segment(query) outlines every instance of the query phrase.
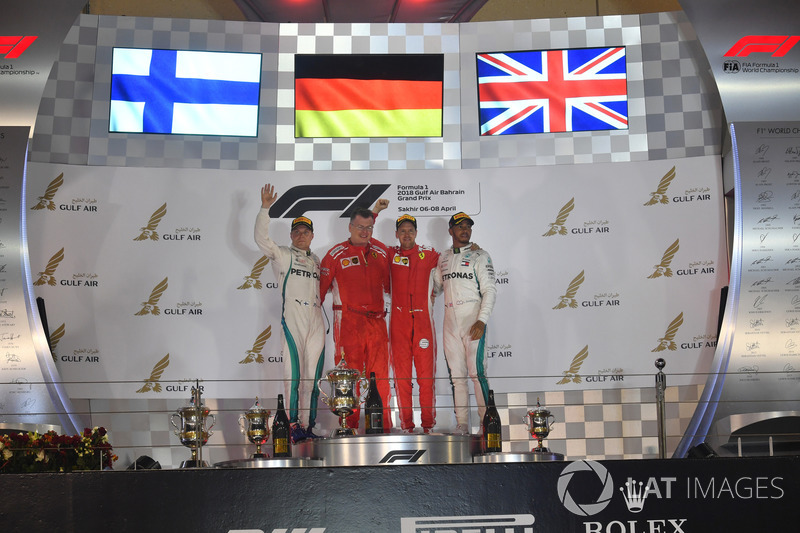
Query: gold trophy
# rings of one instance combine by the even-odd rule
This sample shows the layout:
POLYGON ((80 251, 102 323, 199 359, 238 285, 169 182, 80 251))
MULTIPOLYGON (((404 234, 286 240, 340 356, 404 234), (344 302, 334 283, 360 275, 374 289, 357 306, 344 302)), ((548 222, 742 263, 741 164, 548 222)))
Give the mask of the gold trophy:
POLYGON ((188 406, 179 409, 170 416, 170 423, 175 429, 174 434, 180 438, 181 444, 190 448, 192 453, 192 458, 181 463, 180 468, 205 467, 209 466, 207 462, 198 458, 198 449, 207 443, 209 436, 213 435, 211 429, 215 423, 215 416, 210 414, 210 410, 203 404, 200 398, 199 389, 192 387, 192 397, 188 406), (175 422, 175 417, 180 417, 180 428, 175 422), (209 418, 212 424, 206 428, 206 422, 209 418))
POLYGON ((250 442, 256 445, 256 453, 252 455, 252 459, 261 459, 268 458, 266 454, 262 453, 261 446, 269 439, 270 431, 268 423, 270 415, 270 411, 261 407, 257 396, 252 407, 239 417, 238 422, 240 427, 240 431, 245 434, 250 442))
POLYGON ((539 453, 550 453, 549 449, 543 446, 542 441, 548 436, 552 429, 552 423, 550 419, 555 419, 549 410, 540 406, 539 400, 537 397, 537 407, 528 411, 526 415, 523 419, 531 436, 538 440, 538 446, 532 449, 532 452, 539 453))
POLYGON ((329 406, 333 412, 339 416, 340 426, 332 431, 331 437, 338 437, 357 434, 355 429, 347 427, 346 419, 363 401, 368 389, 368 381, 356 370, 348 368, 345 359, 344 350, 340 361, 335 368, 327 372, 326 377, 318 380, 318 386, 323 397, 323 402, 329 406), (331 395, 326 394, 321 384, 326 381, 330 384, 331 395), (361 394, 357 397, 355 391, 358 384, 361 389, 361 394))

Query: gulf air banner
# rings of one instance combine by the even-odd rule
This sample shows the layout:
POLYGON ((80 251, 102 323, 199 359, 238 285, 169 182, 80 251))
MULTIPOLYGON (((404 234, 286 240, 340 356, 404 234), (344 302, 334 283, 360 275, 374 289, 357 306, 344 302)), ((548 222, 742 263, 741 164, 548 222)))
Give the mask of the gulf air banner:
MULTIPOLYGON (((281 300, 279 285, 253 239, 253 226, 260 204, 260 186, 272 182, 280 198, 272 207, 270 233, 280 244, 289 244, 290 219, 303 214, 314 221, 313 251, 321 257, 331 246, 348 238, 346 214, 356 205, 371 206, 378 197, 391 201, 376 223, 375 236, 388 245, 396 245, 394 220, 405 212, 418 218, 418 242, 443 250, 451 244, 446 220, 460 210, 474 218, 473 240, 490 253, 496 270, 497 302, 489 322, 486 340, 489 382, 496 392, 513 392, 653 387, 656 358, 665 358, 669 386, 704 382, 716 343, 720 287, 727 285, 728 271, 724 239, 720 163, 714 156, 649 162, 472 170, 355 172, 274 172, 93 167, 30 163, 27 193, 27 216, 31 272, 36 294, 45 300, 57 364, 73 398, 184 398, 197 378, 203 380, 204 395, 215 398, 272 397, 282 391, 281 300)), ((440 396, 451 393, 440 340, 444 304, 440 296, 434 304, 438 343, 437 391, 440 396)), ((328 338, 325 369, 333 368, 333 342, 328 338)), ((328 318, 332 317, 329 295, 323 305, 328 318)))

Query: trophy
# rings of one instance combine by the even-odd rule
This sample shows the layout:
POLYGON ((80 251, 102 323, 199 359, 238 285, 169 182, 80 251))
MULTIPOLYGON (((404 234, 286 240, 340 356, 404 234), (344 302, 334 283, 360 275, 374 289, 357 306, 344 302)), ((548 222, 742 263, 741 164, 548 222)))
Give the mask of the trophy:
POLYGON ((356 370, 347 368, 343 350, 340 362, 335 368, 327 372, 326 377, 318 380, 318 386, 323 397, 323 402, 328 405, 333 412, 339 416, 340 426, 332 431, 331 437, 337 437, 356 434, 355 429, 347 427, 346 419, 363 401, 368 389, 368 381, 356 370), (326 394, 321 384, 326 381, 330 384, 331 395, 326 394), (358 383, 361 388, 361 394, 356 398, 355 389, 358 383))
POLYGON ((210 414, 210 410, 204 405, 200 399, 199 389, 192 387, 193 394, 188 406, 179 409, 170 416, 170 423, 175 429, 174 434, 180 438, 181 444, 190 448, 192 453, 192 458, 181 463, 180 468, 207 467, 207 462, 198 458, 198 449, 207 443, 208 437, 214 434, 209 430, 215 425, 215 416, 210 414), (180 428, 175 422, 175 417, 180 417, 180 428), (206 427, 206 419, 211 419, 211 425, 206 427))
POLYGON ((549 449, 542 445, 542 440, 548 436, 552 429, 552 424, 550 420, 555 418, 550 411, 540 406, 538 397, 537 400, 537 407, 528 411, 526 415, 523 419, 531 436, 538 440, 538 446, 532 449, 532 452, 543 453, 550 453, 549 449))
POLYGON ((250 442, 256 445, 256 453, 252 455, 252 459, 262 459, 268 456, 261 451, 261 445, 268 440, 270 433, 268 422, 270 415, 270 411, 261 407, 258 398, 257 396, 252 407, 239 417, 238 422, 240 427, 240 431, 245 434, 250 442))

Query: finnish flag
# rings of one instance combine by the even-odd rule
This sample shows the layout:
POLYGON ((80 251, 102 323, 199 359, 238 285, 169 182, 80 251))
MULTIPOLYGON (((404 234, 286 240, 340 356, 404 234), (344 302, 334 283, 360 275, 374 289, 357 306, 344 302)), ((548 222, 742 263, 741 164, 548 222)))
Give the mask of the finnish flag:
POLYGON ((229 136, 257 136, 261 67, 261 54, 117 48, 113 49, 109 132, 212 135, 229 136))

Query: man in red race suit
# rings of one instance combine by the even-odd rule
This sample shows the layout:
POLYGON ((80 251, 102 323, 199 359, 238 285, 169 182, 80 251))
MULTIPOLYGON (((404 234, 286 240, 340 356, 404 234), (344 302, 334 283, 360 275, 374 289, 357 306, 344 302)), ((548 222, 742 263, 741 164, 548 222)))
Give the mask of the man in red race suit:
MULTIPOLYGON (((335 359, 338 364, 343 351, 348 367, 360 371, 365 370, 366 376, 375 371, 378 388, 384 407, 384 432, 389 432, 391 425, 388 340, 383 294, 390 291, 389 264, 389 253, 384 244, 372 238, 374 226, 374 215, 368 208, 358 208, 352 213, 349 224, 350 238, 330 249, 321 262, 320 296, 324 300, 329 289, 333 295, 335 359)), ((347 419, 348 428, 358 428, 360 412, 357 408, 347 419)), ((381 199, 378 203, 383 210, 388 204, 388 200, 381 199)))
POLYGON ((391 356, 402 431, 410 433, 414 428, 412 404, 412 364, 416 372, 421 414, 421 423, 424 433, 430 433, 436 422, 435 400, 436 342, 432 308, 433 273, 437 266, 440 254, 432 248, 416 243, 417 221, 413 216, 406 214, 399 217, 396 222, 396 235, 400 245, 390 248, 392 310, 390 322, 391 356))

